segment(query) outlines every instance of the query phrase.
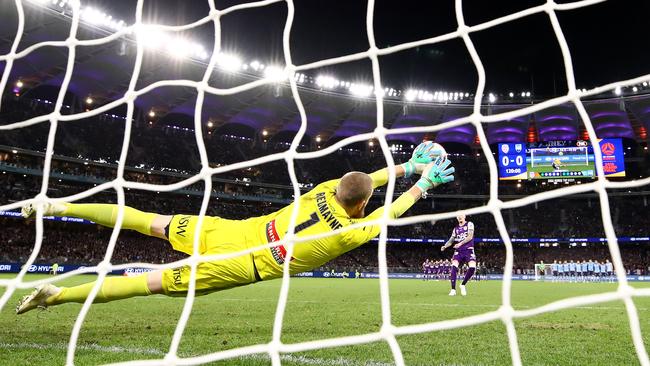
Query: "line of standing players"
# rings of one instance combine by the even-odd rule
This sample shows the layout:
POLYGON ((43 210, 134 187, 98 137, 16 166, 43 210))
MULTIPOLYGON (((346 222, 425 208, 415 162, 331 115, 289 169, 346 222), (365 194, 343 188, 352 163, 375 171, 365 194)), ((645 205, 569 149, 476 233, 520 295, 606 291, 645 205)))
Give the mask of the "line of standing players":
MULTIPOLYGON (((426 259, 422 264, 422 280, 448 280, 451 273, 452 262, 449 260, 436 260, 426 259)), ((485 280, 487 273, 482 269, 484 268, 481 262, 477 262, 476 272, 472 279, 476 281, 485 280)), ((464 275, 469 268, 467 264, 464 264, 459 270, 459 276, 464 278, 464 275)))
POLYGON ((586 261, 588 260, 574 262, 573 260, 564 262, 555 260, 550 266, 553 279, 553 281, 591 282, 610 282, 614 281, 613 264, 608 260, 601 262, 593 260, 586 261))

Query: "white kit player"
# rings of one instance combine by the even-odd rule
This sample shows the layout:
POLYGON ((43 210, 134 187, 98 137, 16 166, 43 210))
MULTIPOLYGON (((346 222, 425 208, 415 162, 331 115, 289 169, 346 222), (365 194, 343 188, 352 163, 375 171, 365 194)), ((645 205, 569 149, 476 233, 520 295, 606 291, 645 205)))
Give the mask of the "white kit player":
POLYGON ((606 272, 608 277, 608 281, 613 281, 613 264, 608 260, 607 259, 605 264, 606 270, 606 272))

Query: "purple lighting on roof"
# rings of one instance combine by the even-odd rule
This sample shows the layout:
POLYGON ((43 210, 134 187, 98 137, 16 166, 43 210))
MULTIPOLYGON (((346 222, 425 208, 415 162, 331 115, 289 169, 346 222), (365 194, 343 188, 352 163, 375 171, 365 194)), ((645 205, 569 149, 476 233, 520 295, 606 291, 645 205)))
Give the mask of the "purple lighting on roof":
POLYGON ((624 117, 625 115, 625 113, 621 111, 602 111, 604 112, 599 112, 592 115, 591 114, 591 118, 613 117, 624 117))
POLYGON ((540 122, 544 122, 554 120, 564 120, 573 121, 574 119, 573 117, 565 115, 549 115, 540 119, 540 122))
POLYGON ((599 130, 603 129, 614 128, 619 128, 630 129, 630 127, 628 123, 624 122, 609 122, 605 123, 602 123, 595 125, 595 129, 599 130))
POLYGON ((543 128, 539 128, 539 135, 557 131, 577 132, 577 129, 573 126, 546 126, 543 128))
POLYGON ((493 127, 495 128, 490 128, 488 131, 489 134, 506 133, 524 134, 527 132, 523 129, 514 127, 493 127))

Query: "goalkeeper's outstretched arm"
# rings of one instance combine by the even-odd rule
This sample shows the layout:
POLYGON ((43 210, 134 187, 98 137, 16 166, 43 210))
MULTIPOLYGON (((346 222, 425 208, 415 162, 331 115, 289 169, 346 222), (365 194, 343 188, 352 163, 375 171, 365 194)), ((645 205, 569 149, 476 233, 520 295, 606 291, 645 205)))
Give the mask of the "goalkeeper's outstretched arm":
MULTIPOLYGON (((443 184, 448 183, 454 180, 454 176, 455 168, 451 166, 451 162, 445 158, 439 158, 427 165, 423 171, 420 179, 408 191, 404 193, 390 205, 389 218, 394 219, 401 216, 421 198, 424 192, 443 184)), ((381 225, 373 224, 360 230, 351 230, 348 234, 348 240, 355 243, 362 244, 378 235, 381 229, 381 225)), ((380 207, 364 218, 356 222, 370 222, 380 219, 384 213, 384 207, 380 207)), ((382 173, 385 169, 372 173, 378 176, 388 172, 382 173)), ((396 175, 401 168, 404 175, 402 166, 396 166, 396 175)))

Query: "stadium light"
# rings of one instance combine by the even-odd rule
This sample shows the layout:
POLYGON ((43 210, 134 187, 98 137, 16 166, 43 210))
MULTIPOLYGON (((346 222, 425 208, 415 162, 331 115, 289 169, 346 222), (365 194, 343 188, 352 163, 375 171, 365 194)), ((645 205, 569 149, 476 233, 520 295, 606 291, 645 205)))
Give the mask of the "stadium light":
POLYGON ((251 68, 252 68, 256 71, 258 70, 260 66, 260 62, 256 60, 253 61, 249 64, 251 68))
POLYGON ((220 53, 217 60, 219 67, 227 71, 236 71, 241 68, 242 63, 241 59, 237 56, 232 54, 220 53))
POLYGON ((510 92, 509 95, 510 98, 513 98, 514 97, 514 93, 512 92, 510 92))
MULTIPOLYGON (((153 29, 143 26, 135 31, 137 41, 142 44, 145 48, 152 49, 159 49, 164 45, 169 43, 170 39, 169 35, 163 32, 157 31, 153 29)), ((173 53, 173 49, 171 52, 173 53)))
POLYGON ((349 89, 352 95, 362 97, 367 97, 371 95, 373 88, 372 86, 364 84, 352 84, 349 89))
POLYGON ((22 88, 24 85, 24 83, 20 80, 18 80, 15 85, 18 88, 22 88))
POLYGON ((210 120, 207 124, 208 127, 211 128, 214 126, 214 123, 211 121, 210 120))
POLYGON ((268 135, 268 131, 267 130, 263 130, 262 133, 263 136, 267 136, 268 135))
POLYGON ((93 104, 94 100, 90 97, 88 97, 85 99, 85 103, 91 105, 89 104, 93 104))
MULTIPOLYGON (((316 85, 319 87, 327 89, 331 89, 335 87, 335 86, 339 84, 339 81, 334 78, 330 76, 327 76, 321 75, 316 78, 316 85)), ((341 83, 344 84, 346 83, 341 83)))
POLYGON ((369 143, 368 143, 370 147, 373 147, 374 146, 374 142, 373 141, 369 141, 369 143))
POLYGON ((411 90, 407 90, 405 94, 405 99, 408 101, 413 101, 415 100, 417 95, 417 91, 415 90, 409 89, 411 90))
POLYGON ((635 85, 632 90, 634 90, 632 91, 636 93, 638 90, 638 89, 635 85))
POLYGON ((170 54, 176 58, 184 58, 190 56, 192 52, 192 47, 191 43, 184 39, 174 39, 170 41, 166 44, 166 51, 170 54))
POLYGON ((620 86, 617 86, 614 91, 617 96, 620 96, 622 94, 622 90, 620 86))
POLYGON ((530 97, 531 96, 531 92, 526 92, 526 97, 530 97))
POLYGON ((275 82, 280 82, 285 80, 286 76, 284 71, 281 67, 275 66, 269 66, 265 69, 264 73, 265 77, 270 79, 274 81, 275 82))
POLYGON ((320 143, 322 140, 323 139, 319 136, 316 136, 315 141, 318 143, 320 143))
POLYGON ((155 111, 151 110, 149 113, 149 117, 153 117, 151 118, 155 117, 156 113, 155 115, 155 111))
POLYGON ((492 103, 496 102, 497 98, 496 97, 493 93, 489 93, 489 102, 492 103))

